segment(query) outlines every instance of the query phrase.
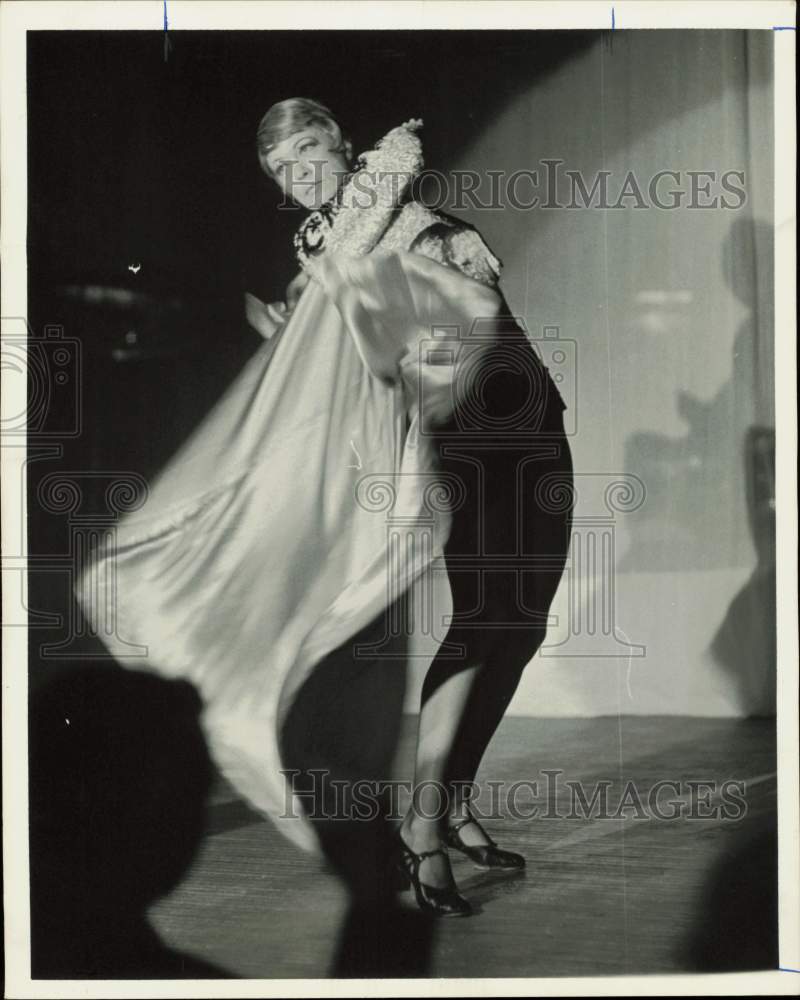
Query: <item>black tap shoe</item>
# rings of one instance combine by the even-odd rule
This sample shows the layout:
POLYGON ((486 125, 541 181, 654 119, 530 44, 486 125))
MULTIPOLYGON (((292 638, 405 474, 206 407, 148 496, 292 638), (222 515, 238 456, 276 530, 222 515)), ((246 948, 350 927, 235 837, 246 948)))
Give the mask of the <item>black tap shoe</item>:
POLYGON ((447 832, 447 844, 464 854, 472 860, 474 864, 483 869, 506 871, 519 871, 524 869, 526 862, 522 855, 501 849, 497 845, 488 835, 474 818, 470 817, 449 826, 447 832), (473 846, 465 844, 459 834, 459 830, 470 823, 474 823, 481 831, 488 840, 488 844, 473 846))
POLYGON ((435 887, 422 882, 419 877, 420 864, 427 858, 439 854, 447 858, 447 852, 441 848, 435 850, 416 853, 407 846, 398 832, 398 851, 394 862, 395 888, 399 890, 413 887, 418 905, 422 910, 441 917, 469 916, 473 912, 470 904, 459 892, 451 875, 451 885, 446 887, 435 887))

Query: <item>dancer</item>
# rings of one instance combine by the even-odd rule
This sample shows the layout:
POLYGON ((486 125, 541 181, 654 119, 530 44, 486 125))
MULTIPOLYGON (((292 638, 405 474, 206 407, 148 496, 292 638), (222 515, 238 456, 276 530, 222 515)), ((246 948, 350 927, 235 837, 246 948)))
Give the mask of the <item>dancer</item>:
POLYGON ((286 194, 309 211, 294 240, 301 273, 287 291, 287 303, 266 305, 249 296, 246 315, 267 341, 233 387, 159 479, 141 509, 120 523, 115 553, 95 562, 93 578, 114 572, 117 612, 109 641, 147 645, 155 669, 195 680, 206 702, 205 723, 211 751, 228 778, 298 844, 313 849, 314 836, 299 807, 287 818, 278 733, 292 699, 317 662, 373 619, 386 604, 387 584, 397 596, 444 558, 453 598, 453 623, 425 678, 419 722, 413 802, 397 834, 397 875, 413 884, 420 907, 440 916, 468 916, 472 907, 456 888, 443 840, 484 867, 518 871, 525 859, 496 846, 469 811, 469 794, 479 763, 527 664, 545 637, 546 615, 563 569, 570 531, 570 456, 561 416, 564 403, 498 291, 500 264, 475 229, 427 208, 409 195, 422 163, 417 121, 398 126, 353 164, 351 144, 328 108, 298 97, 270 107, 258 128, 258 160, 286 194), (371 490, 382 482, 393 490, 393 514, 428 541, 389 555, 384 521, 370 509, 371 490), (435 329, 445 331, 427 354, 420 348, 435 329), (431 505, 431 488, 443 490, 451 502, 431 505), (444 816, 437 790, 447 789, 444 816))

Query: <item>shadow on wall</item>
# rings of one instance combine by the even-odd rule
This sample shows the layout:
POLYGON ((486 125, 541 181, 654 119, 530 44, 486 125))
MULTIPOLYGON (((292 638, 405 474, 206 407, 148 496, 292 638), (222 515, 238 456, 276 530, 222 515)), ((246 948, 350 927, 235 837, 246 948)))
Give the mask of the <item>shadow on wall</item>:
POLYGON ((745 464, 751 532, 758 559, 756 566, 745 584, 732 601, 711 645, 712 654, 734 684, 739 704, 751 715, 774 716, 776 708, 777 637, 776 633, 775 472, 775 429, 752 427, 747 433, 745 464))
POLYGON ((755 283, 756 246, 771 245, 771 225, 742 218, 734 223, 723 245, 723 268, 728 286, 750 313, 740 325, 734 338, 731 376, 709 402, 685 392, 678 393, 677 408, 690 427, 684 437, 676 438, 649 432, 632 433, 625 446, 625 469, 639 475, 647 485, 647 502, 630 515, 633 542, 618 566, 621 571, 665 571, 700 570, 742 565, 741 560, 732 556, 732 540, 740 535, 747 519, 746 498, 742 484, 742 456, 751 426, 759 385, 758 360, 759 338, 772 338, 773 330, 757 328, 758 306, 755 283))
MULTIPOLYGON (((776 666, 774 428, 753 425, 751 421, 769 374, 758 369, 762 358, 770 355, 759 338, 773 338, 773 328, 760 329, 754 262, 769 271, 771 259, 756 252, 759 247, 772 247, 772 226, 762 221, 741 218, 734 223, 723 246, 723 268, 730 291, 749 309, 734 338, 731 377, 708 403, 687 393, 679 393, 678 408, 690 426, 685 438, 649 433, 633 434, 626 445, 625 467, 646 481, 648 502, 631 515, 632 545, 619 564, 619 571, 667 571, 688 572, 730 567, 741 564, 734 552, 748 525, 758 564, 732 603, 711 644, 711 652, 733 682, 741 709, 750 715, 774 715, 776 666)), ((765 286, 771 287, 769 274, 764 275, 765 286)))
POLYGON ((94 979, 219 978, 231 975, 215 966, 165 947, 145 917, 149 906, 172 889, 187 872, 203 836, 212 767, 199 722, 201 703, 192 685, 107 665, 67 670, 37 691, 31 700, 30 737, 31 938, 33 978, 94 979))

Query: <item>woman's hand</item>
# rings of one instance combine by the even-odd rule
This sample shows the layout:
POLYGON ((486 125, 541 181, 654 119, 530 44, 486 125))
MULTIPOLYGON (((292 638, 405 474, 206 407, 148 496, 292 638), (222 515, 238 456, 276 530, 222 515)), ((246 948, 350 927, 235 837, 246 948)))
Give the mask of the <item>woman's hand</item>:
POLYGON ((265 303, 250 293, 245 293, 245 313, 248 323, 266 339, 270 339, 289 318, 310 279, 306 272, 302 271, 288 284, 286 292, 286 303, 282 302, 265 303))
POLYGON ((287 320, 290 312, 285 302, 265 303, 250 293, 245 292, 245 313, 248 323, 265 339, 270 339, 287 320))
POLYGON ((286 294, 286 300, 289 313, 294 309, 299 299, 302 292, 310 280, 308 274, 304 271, 300 271, 296 277, 291 281, 287 287, 286 294))

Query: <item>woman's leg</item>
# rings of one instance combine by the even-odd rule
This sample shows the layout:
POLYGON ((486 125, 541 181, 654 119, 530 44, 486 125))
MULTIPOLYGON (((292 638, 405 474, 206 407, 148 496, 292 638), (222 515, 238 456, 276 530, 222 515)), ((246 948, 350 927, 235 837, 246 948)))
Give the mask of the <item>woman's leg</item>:
MULTIPOLYGON (((410 849, 417 853, 438 849, 442 844, 443 827, 451 807, 448 793, 447 778, 452 749, 475 678, 481 667, 479 656, 470 646, 470 636, 451 628, 447 637, 447 643, 460 642, 466 646, 467 655, 464 659, 454 660, 437 653, 428 669, 422 688, 416 752, 412 802, 401 826, 401 836, 410 849)), ((440 855, 423 860, 419 873, 421 881, 436 887, 449 886, 452 876, 446 859, 440 855)))
MULTIPOLYGON (((530 466, 535 472, 525 483, 527 541, 522 548, 526 554, 547 559, 547 568, 523 574, 519 588, 512 576, 506 577, 505 584, 487 588, 487 606, 498 618, 512 624, 504 630, 487 629, 483 644, 486 654, 471 686, 451 752, 447 780, 451 788, 451 821, 469 818, 468 806, 480 762, 515 693, 524 670, 545 640, 547 616, 562 576, 570 543, 572 518, 571 508, 548 510, 540 487, 548 482, 545 477, 556 476, 562 486, 572 489, 572 464, 568 443, 562 432, 558 439, 559 451, 556 459, 530 466), (519 606, 517 594, 523 595, 524 608, 519 606)), ((461 830, 460 837, 469 847, 484 844, 488 841, 477 825, 471 824, 461 830)))
MULTIPOLYGON (((472 783, 484 752, 513 695, 524 668, 544 640, 546 626, 527 626, 511 630, 483 627, 458 625, 458 618, 470 613, 475 596, 469 582, 448 562, 454 620, 443 645, 462 644, 466 655, 459 659, 443 656, 441 648, 431 663, 423 683, 418 730, 412 803, 401 827, 401 835, 414 852, 434 850, 442 843, 443 828, 448 818, 462 813, 466 805, 458 783, 472 783)), ((531 607, 546 614, 561 576, 569 538, 569 524, 560 514, 556 525, 539 519, 536 535, 542 549, 550 554, 561 552, 561 561, 532 578, 533 588, 525 592, 528 621, 531 607)), ((523 613, 515 607, 516 582, 513 577, 503 586, 494 587, 485 612, 519 621, 523 613)), ((449 884, 450 874, 446 860, 440 856, 424 860, 420 872, 421 879, 434 887, 449 884)), ((487 842, 481 833, 474 827, 464 830, 463 839, 468 845, 487 842)), ((445 558, 461 548, 461 539, 457 539, 445 558)))
MULTIPOLYGON (((523 672, 544 639, 545 630, 542 628, 539 638, 531 644, 506 644, 489 655, 484 665, 477 671, 463 712, 450 756, 446 782, 450 791, 449 800, 450 804, 449 823, 470 818, 469 804, 475 790, 475 780, 482 758, 516 691, 523 672)), ((488 843, 487 838, 476 824, 470 824, 460 830, 460 839, 468 846, 480 846, 488 843)))
MULTIPOLYGON (((466 658, 456 661, 438 653, 431 664, 422 689, 412 805, 402 824, 401 835, 411 849, 417 852, 439 848, 446 816, 461 812, 465 803, 452 793, 454 782, 472 782, 484 752, 517 687, 522 670, 541 645, 546 631, 545 624, 531 626, 530 607, 546 615, 562 573, 570 538, 571 509, 548 509, 537 489, 546 475, 555 475, 572 489, 572 463, 558 402, 548 407, 536 429, 549 445, 558 445, 546 460, 528 462, 522 491, 525 503, 523 537, 516 538, 516 492, 520 487, 512 452, 499 448, 493 452, 479 445, 471 457, 482 473, 474 484, 465 471, 469 466, 469 446, 465 449, 456 428, 453 438, 460 446, 443 467, 457 475, 464 473, 468 501, 456 514, 445 555, 452 592, 454 622, 445 641, 464 645, 466 658), (479 596, 486 613, 486 627, 465 626, 458 621, 471 616, 475 598, 458 567, 458 556, 502 552, 510 541, 514 552, 558 557, 547 571, 527 574, 533 581, 532 594, 525 593, 526 611, 518 607, 516 581, 479 596), (493 621, 510 621, 527 627, 509 630, 491 627, 493 621), (487 548, 475 549, 479 538, 487 548)), ((420 867, 420 880, 435 886, 447 885, 452 877, 445 857, 439 855, 425 860, 420 867)), ((471 843, 465 828, 464 843, 471 843)), ((513 402, 513 391, 504 392, 513 402)), ((476 843, 486 842, 481 834, 476 843)))

